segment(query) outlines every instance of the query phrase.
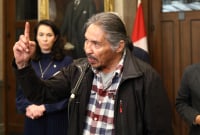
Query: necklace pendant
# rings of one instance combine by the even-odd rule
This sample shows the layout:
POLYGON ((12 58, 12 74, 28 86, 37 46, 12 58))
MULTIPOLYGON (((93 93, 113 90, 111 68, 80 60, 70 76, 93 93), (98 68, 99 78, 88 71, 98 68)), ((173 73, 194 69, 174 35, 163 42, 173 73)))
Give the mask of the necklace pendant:
POLYGON ((39 66, 41 74, 41 78, 43 79, 44 75, 46 72, 50 67, 53 63, 53 61, 50 62, 44 70, 43 72, 42 67, 40 61, 39 62, 39 66))

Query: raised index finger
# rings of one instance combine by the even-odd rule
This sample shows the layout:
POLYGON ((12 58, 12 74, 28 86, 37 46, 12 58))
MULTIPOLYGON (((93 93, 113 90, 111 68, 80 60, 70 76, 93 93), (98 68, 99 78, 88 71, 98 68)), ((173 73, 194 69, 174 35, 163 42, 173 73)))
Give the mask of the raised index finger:
POLYGON ((25 25, 24 35, 28 41, 30 38, 30 26, 29 22, 26 22, 25 25))

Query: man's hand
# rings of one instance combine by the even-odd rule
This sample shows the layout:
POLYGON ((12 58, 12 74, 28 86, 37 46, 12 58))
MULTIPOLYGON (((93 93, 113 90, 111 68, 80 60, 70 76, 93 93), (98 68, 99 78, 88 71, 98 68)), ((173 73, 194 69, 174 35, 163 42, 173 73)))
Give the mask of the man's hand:
POLYGON ((20 35, 20 37, 18 41, 14 44, 13 50, 16 64, 18 68, 19 69, 24 68, 28 63, 28 62, 35 51, 36 45, 34 41, 30 41, 30 26, 29 22, 26 22, 25 26, 24 35, 20 35))

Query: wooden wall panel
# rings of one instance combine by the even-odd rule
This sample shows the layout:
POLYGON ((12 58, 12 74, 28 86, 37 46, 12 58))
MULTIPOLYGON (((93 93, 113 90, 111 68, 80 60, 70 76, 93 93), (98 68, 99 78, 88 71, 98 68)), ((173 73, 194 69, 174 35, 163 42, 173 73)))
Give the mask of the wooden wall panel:
POLYGON ((191 39, 192 55, 192 63, 199 63, 200 61, 200 19, 196 20, 194 20, 191 22, 191 26, 192 26, 190 31, 191 35, 191 39))
POLYGON ((200 40, 200 12, 196 12, 198 11, 194 12, 185 12, 185 19, 181 21, 180 20, 180 24, 181 32, 180 30, 181 52, 181 71, 182 73, 186 66, 191 64, 200 62, 200 44, 199 46, 200 40))
MULTIPOLYGON (((174 62, 175 58, 174 47, 174 38, 173 34, 175 33, 174 31, 175 29, 173 27, 173 22, 167 22, 167 21, 162 23, 162 30, 163 30, 166 32, 162 34, 162 42, 161 46, 162 50, 162 69, 162 77, 165 78, 164 82, 166 90, 167 90, 169 97, 174 96, 173 92, 174 88, 173 81, 174 83, 174 62)), ((173 104, 175 99, 171 98, 170 99, 171 104, 173 104)))
POLYGON ((173 115, 173 121, 174 131, 176 135, 184 135, 181 133, 179 133, 179 129, 181 128, 181 121, 179 117, 176 112, 175 105, 175 99, 177 91, 179 86, 180 78, 180 49, 179 42, 180 44, 179 37, 179 31, 180 31, 178 26, 179 24, 179 22, 177 18, 177 15, 171 14, 164 14, 166 15, 162 15, 161 28, 162 33, 161 34, 161 43, 160 45, 162 49, 161 48, 162 70, 161 75, 163 79, 164 85, 167 91, 170 101, 172 109, 173 115))
MULTIPOLYGON (((157 50, 161 51, 157 54, 151 55, 153 60, 153 65, 156 69, 159 64, 159 72, 162 78, 170 100, 172 106, 173 116, 173 121, 174 131, 175 135, 188 135, 188 126, 179 115, 176 111, 175 104, 175 99, 180 86, 180 81, 185 67, 194 63, 200 62, 200 36, 199 38, 200 32, 200 15, 199 11, 193 12, 186 12, 162 13, 160 20, 161 31, 156 31, 157 37, 153 36, 151 41, 155 47, 151 48, 151 52, 156 53, 157 50), (158 33, 160 32, 160 36, 158 33)), ((158 26, 155 26, 155 30, 156 28, 158 26)))

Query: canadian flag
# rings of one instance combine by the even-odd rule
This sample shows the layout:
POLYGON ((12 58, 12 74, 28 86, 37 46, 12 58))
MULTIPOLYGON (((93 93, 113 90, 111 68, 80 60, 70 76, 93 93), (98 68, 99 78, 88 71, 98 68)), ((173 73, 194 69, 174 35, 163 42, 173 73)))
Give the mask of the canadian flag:
POLYGON ((145 25, 143 12, 141 0, 138 0, 138 6, 135 19, 133 27, 132 36, 132 41, 134 45, 135 46, 140 48, 146 51, 147 53, 148 51, 147 38, 145 29, 145 25))

